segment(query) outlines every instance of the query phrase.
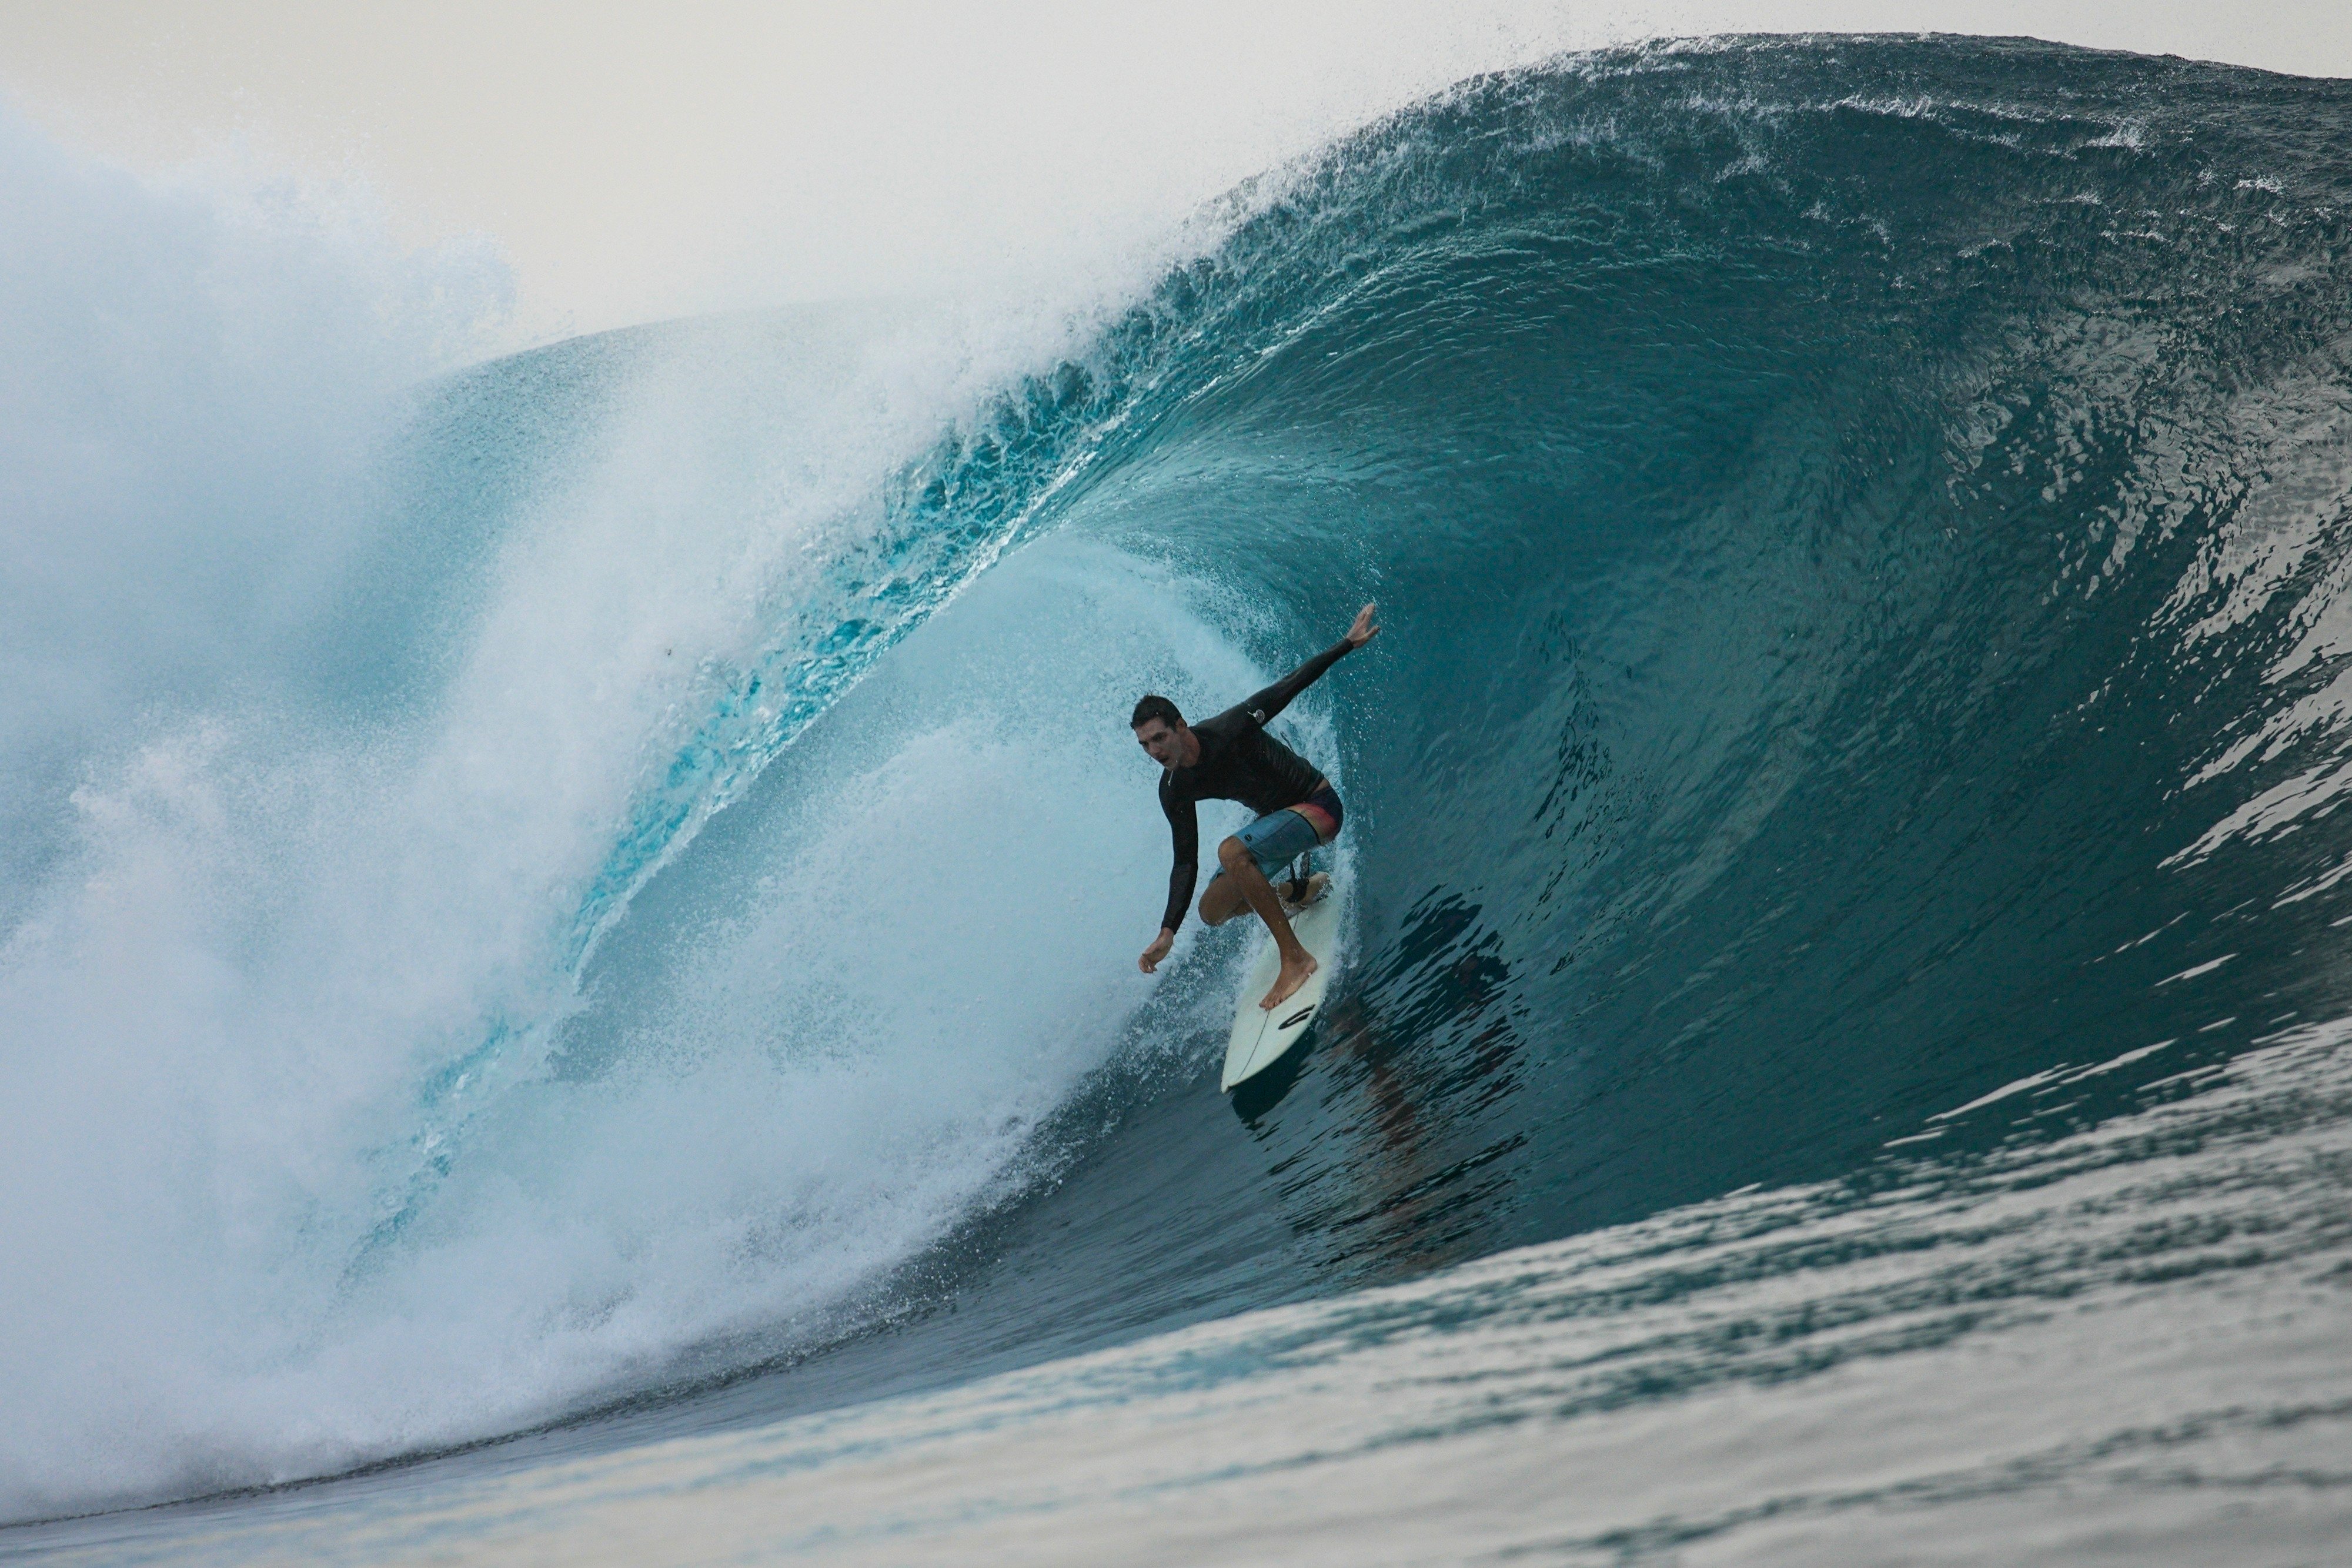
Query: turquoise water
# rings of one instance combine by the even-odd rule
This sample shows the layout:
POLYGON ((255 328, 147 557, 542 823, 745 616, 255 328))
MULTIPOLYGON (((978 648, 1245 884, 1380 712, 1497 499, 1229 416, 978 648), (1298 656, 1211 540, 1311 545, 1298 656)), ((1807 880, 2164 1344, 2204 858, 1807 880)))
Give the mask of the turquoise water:
POLYGON ((694 323, 561 345, 433 383, 337 494, 354 538, 311 617, 268 622, 272 676, 239 670, 85 751, 74 789, 26 764, 14 816, 80 824, 26 839, 5 965, 12 1062, 76 1045, 84 1073, 36 1077, 26 1106, 51 1128, 4 1171, 12 1190, 91 1194, 15 1239, 58 1298, 3 1341, 9 1398, 46 1423, 0 1460, 8 1550, 106 1557, 1032 1560, 2326 1562, 2344 1537, 2346 869, 2345 529, 2352 509, 2347 93, 2336 84, 2014 43, 1738 39, 1607 53, 1465 84, 1242 192, 1154 284, 1028 318, 890 307, 694 323), (1308 1049, 1234 1103, 1213 1088, 1242 936, 1192 937, 1160 981, 1132 972, 1164 888, 1165 836, 1120 719, 1145 686, 1213 706, 1326 643, 1369 596, 1389 630, 1302 703, 1294 735, 1349 800, 1345 968, 1308 1049))

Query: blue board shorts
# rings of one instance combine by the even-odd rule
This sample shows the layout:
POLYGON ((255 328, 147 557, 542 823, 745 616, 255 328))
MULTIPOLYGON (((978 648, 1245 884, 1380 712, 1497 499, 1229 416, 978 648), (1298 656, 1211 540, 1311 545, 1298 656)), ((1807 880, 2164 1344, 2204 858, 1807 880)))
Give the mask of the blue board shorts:
MULTIPOLYGON (((1299 810, 1286 808, 1257 819, 1232 835, 1240 839, 1269 882, 1277 879, 1290 862, 1325 841, 1317 824, 1299 810)), ((1336 793, 1328 784, 1301 804, 1316 809, 1331 820, 1335 838, 1343 813, 1336 793)), ((1222 866, 1210 877, 1210 886, 1225 874, 1222 866)))

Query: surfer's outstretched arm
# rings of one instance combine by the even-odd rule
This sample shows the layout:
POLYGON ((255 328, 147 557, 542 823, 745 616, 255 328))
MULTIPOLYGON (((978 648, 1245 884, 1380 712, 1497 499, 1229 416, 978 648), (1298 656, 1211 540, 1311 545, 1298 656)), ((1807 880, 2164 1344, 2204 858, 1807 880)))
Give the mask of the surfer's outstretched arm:
POLYGON ((1360 611, 1348 632, 1330 647, 1310 658, 1281 680, 1252 695, 1241 706, 1261 727, 1277 716, 1294 698, 1330 668, 1337 661, 1377 634, 1380 629, 1374 622, 1374 605, 1367 604, 1360 611))

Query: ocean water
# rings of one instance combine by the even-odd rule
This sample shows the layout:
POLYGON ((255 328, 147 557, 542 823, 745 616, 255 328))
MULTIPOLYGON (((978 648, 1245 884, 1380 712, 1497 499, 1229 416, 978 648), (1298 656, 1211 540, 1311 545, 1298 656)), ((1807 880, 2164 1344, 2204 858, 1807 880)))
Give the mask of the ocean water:
POLYGON ((1251 184, 1129 271, 1013 304, 861 305, 670 324, 436 370, 496 281, 465 256, 403 259, 331 226, 117 182, 0 125, 0 171, 37 218, 1 254, 10 429, 0 1038, 12 1091, 0 1115, 0 1555, 76 1561, 2332 1562, 2352 1554, 2352 830, 2335 819, 2352 776, 2352 87, 2001 40, 1819 37, 1650 44, 1467 82, 1251 184), (1218 706, 1328 642, 1368 597, 1388 627, 1284 721, 1347 798, 1343 970, 1309 1046, 1232 1101, 1214 1083, 1246 932, 1190 932, 1158 978, 1134 971, 1164 892, 1166 837, 1123 717, 1142 689, 1218 706))

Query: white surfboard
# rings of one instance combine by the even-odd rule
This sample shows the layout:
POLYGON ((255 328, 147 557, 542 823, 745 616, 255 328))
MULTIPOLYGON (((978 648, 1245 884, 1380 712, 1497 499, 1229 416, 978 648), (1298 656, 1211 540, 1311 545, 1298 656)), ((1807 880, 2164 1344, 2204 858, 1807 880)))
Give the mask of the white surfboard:
POLYGON ((1278 956, 1270 936, 1261 932, 1257 954, 1241 988, 1220 1087, 1226 1092, 1276 1063, 1306 1032, 1320 1014, 1326 988, 1333 972, 1339 924, 1338 889, 1330 888, 1319 900, 1289 916, 1293 931, 1319 966, 1295 994, 1269 1012, 1258 1005, 1278 974, 1278 956))

